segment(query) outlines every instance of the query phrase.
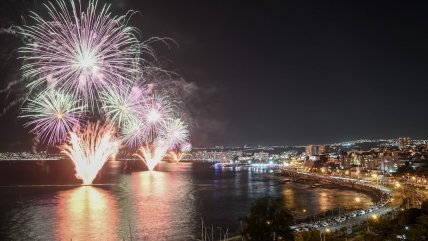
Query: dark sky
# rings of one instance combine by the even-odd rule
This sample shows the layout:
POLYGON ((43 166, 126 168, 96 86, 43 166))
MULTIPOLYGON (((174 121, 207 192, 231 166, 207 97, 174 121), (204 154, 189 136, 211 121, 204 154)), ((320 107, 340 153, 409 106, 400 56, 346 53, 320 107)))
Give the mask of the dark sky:
MULTIPOLYGON (((140 10, 141 14, 132 19, 131 24, 141 29, 143 39, 153 36, 164 36, 174 38, 180 45, 170 50, 162 45, 156 45, 159 54, 171 60, 176 70, 189 82, 198 87, 189 102, 189 111, 193 117, 192 138, 194 146, 220 145, 269 144, 279 145, 334 142, 360 138, 395 137, 403 135, 419 138, 428 138, 427 80, 428 74, 428 3, 420 6, 414 2, 370 1, 258 1, 254 3, 233 0, 221 1, 182 0, 178 1, 112 0, 114 10, 121 14, 128 9, 140 10)), ((2 121, 1 139, 10 133, 10 126, 15 126, 17 134, 24 131, 9 113, 2 121)))

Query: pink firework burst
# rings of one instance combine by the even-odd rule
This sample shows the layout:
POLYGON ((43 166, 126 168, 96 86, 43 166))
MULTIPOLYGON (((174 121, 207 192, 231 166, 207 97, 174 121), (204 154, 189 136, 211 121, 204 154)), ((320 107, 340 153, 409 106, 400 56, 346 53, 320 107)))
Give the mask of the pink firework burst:
POLYGON ((55 3, 50 2, 44 5, 48 9, 49 18, 44 18, 33 12, 30 17, 35 21, 34 25, 23 27, 22 34, 32 40, 19 50, 24 60, 23 75, 31 81, 26 87, 33 88, 42 86, 48 89, 55 88, 79 97, 89 107, 93 107, 99 91, 108 86, 117 86, 130 84, 133 78, 139 75, 140 69, 140 59, 141 49, 144 48, 137 38, 137 32, 135 28, 126 26, 129 16, 112 16, 109 5, 97 6, 97 1, 89 0, 85 9, 81 4, 80 0, 77 5, 74 0, 69 1, 59 0, 55 3))

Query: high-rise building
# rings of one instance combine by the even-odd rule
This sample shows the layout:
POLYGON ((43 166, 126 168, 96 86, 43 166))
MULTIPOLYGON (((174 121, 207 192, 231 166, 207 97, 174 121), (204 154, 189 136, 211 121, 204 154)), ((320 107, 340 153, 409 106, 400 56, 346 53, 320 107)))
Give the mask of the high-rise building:
POLYGON ((309 156, 314 156, 321 155, 325 153, 325 146, 321 145, 307 145, 305 149, 306 155, 309 156))
POLYGON ((397 142, 398 144, 398 148, 401 150, 406 148, 410 146, 411 145, 411 141, 410 137, 399 137, 397 142))

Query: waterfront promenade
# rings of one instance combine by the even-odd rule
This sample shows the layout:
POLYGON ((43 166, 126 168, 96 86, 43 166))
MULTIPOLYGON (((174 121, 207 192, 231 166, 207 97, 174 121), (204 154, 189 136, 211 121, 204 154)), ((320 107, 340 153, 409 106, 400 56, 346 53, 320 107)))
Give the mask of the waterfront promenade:
POLYGON ((348 178, 344 178, 317 174, 288 169, 283 169, 281 175, 292 177, 294 181, 305 180, 311 180, 319 183, 339 185, 345 187, 356 189, 365 192, 370 192, 376 199, 378 204, 364 210, 353 211, 354 215, 350 212, 340 215, 320 220, 316 222, 303 222, 296 225, 295 230, 301 231, 318 230, 321 232, 334 232, 339 230, 348 229, 352 230, 352 227, 367 223, 369 219, 377 219, 381 216, 385 215, 397 209, 401 202, 401 196, 390 188, 380 185, 376 185, 366 181, 348 178))

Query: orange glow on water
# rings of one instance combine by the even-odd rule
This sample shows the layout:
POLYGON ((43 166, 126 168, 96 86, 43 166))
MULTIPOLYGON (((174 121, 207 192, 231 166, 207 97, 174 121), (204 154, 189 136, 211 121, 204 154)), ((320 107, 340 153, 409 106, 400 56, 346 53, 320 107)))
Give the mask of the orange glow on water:
POLYGON ((136 223, 135 232, 136 236, 144 238, 148 237, 152 240, 164 240, 167 234, 159 227, 165 227, 169 225, 170 219, 174 212, 173 208, 174 204, 173 199, 176 197, 169 195, 167 179, 167 175, 162 172, 153 171, 151 172, 147 172, 133 173, 131 177, 131 185, 133 193, 133 198, 135 210, 135 216, 139 216, 139 222, 136 223))
POLYGON ((194 229, 200 226, 200 216, 197 210, 197 202, 194 196, 194 190, 193 181, 181 172, 192 166, 187 163, 180 165, 173 165, 166 163, 161 163, 159 167, 159 171, 132 173, 129 182, 131 187, 133 208, 133 218, 135 218, 133 234, 141 240, 195 240, 186 235, 191 235, 194 231, 194 229))
POLYGON ((99 240, 100 237, 105 237, 101 240, 118 240, 118 220, 117 213, 118 205, 116 200, 109 191, 90 186, 85 186, 74 189, 65 191, 59 194, 58 213, 58 225, 57 234, 58 240, 99 240))

